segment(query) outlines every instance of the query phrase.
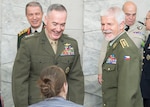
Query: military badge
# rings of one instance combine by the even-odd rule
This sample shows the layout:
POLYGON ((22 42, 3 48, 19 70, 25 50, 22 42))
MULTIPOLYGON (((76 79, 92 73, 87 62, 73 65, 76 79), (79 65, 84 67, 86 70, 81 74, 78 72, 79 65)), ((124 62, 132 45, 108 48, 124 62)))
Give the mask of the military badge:
POLYGON ((70 70, 70 68, 68 66, 65 71, 65 72, 67 75, 70 70))
POLYGON ((60 55, 63 56, 70 55, 74 55, 74 48, 70 45, 72 44, 67 43, 65 44, 64 45, 64 49, 60 55))
POLYGON ((137 26, 138 31, 139 30, 142 30, 143 27, 141 26, 137 26))
POLYGON ((149 53, 146 57, 147 60, 150 60, 150 56, 149 53))
POLYGON ((109 56, 106 62, 108 64, 116 64, 117 63, 117 59, 116 59, 114 54, 113 54, 109 56))

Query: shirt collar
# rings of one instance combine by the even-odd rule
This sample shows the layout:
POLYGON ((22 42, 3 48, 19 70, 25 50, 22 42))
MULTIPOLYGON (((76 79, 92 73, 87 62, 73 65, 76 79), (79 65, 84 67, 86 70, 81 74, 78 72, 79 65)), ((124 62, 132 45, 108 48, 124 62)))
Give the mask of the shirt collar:
POLYGON ((116 38, 109 42, 109 46, 112 46, 115 41, 126 31, 124 31, 120 33, 116 38))
POLYGON ((43 21, 38 29, 34 29, 35 28, 31 27, 31 33, 34 33, 35 31, 36 30, 37 32, 41 32, 43 27, 43 21))

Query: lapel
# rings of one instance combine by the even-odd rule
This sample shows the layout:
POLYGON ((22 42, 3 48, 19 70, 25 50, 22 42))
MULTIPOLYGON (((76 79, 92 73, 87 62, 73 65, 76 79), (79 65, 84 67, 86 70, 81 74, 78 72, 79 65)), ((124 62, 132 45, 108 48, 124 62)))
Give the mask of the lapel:
MULTIPOLYGON (((119 38, 117 38, 117 39, 112 45, 112 46, 107 46, 108 51, 107 49, 106 56, 103 63, 106 62, 106 61, 111 54, 114 54, 112 53, 114 49, 118 46, 120 41, 122 38, 126 38, 127 37, 127 33, 125 32, 121 34, 119 38), (108 48, 109 48, 110 49, 108 49, 108 48)), ((109 45, 110 41, 108 44, 109 45)))
POLYGON ((60 56, 59 55, 63 52, 64 48, 64 45, 66 42, 64 38, 64 35, 62 35, 60 39, 58 41, 57 51, 56 54, 56 58, 60 56))
POLYGON ((64 49, 64 45, 67 41, 64 39, 64 35, 62 35, 58 41, 57 51, 56 54, 54 52, 51 45, 50 44, 46 36, 45 31, 46 30, 42 30, 41 34, 39 35, 41 35, 40 38, 40 42, 44 51, 48 53, 50 55, 56 56, 55 57, 55 58, 59 57, 59 56, 62 52, 64 49))
POLYGON ((49 42, 46 36, 45 31, 46 30, 42 30, 42 32, 40 34, 40 43, 42 47, 42 49, 50 55, 50 54, 55 55, 54 51, 53 51, 52 47, 49 42))

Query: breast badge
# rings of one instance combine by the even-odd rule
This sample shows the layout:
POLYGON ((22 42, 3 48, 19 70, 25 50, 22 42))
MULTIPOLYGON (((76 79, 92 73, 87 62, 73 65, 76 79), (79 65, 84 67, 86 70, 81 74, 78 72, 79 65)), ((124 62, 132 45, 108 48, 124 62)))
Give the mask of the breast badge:
POLYGON ((109 56, 106 62, 108 64, 116 64, 117 63, 117 59, 116 59, 114 54, 113 54, 109 56))
POLYGON ((146 57, 147 60, 150 60, 150 56, 149 53, 146 57))
POLYGON ((74 48, 70 45, 72 44, 67 43, 65 44, 64 45, 64 49, 60 55, 63 56, 71 55, 75 55, 74 50, 74 48))

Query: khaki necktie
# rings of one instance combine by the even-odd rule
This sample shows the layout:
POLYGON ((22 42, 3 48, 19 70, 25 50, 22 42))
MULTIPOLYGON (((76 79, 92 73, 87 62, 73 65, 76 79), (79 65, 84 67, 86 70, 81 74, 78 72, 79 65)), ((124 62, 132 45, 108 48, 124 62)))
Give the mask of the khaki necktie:
POLYGON ((53 49, 55 54, 56 54, 57 48, 57 42, 56 41, 52 41, 51 44, 51 45, 53 49))

